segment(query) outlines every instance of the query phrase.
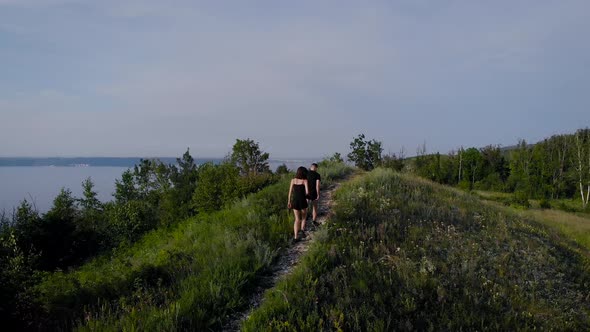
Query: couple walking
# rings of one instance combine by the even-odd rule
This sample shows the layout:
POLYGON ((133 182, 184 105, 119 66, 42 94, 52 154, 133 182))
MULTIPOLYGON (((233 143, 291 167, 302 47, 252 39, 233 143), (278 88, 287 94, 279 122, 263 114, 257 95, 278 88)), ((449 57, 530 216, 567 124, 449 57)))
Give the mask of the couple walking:
POLYGON ((312 205, 312 223, 316 226, 320 225, 317 222, 318 203, 320 196, 320 188, 321 176, 317 172, 318 164, 312 163, 309 172, 305 167, 301 166, 297 170, 295 178, 291 180, 288 198, 288 208, 293 210, 295 216, 294 229, 294 236, 293 241, 296 242, 305 237, 307 213, 308 206, 312 205))

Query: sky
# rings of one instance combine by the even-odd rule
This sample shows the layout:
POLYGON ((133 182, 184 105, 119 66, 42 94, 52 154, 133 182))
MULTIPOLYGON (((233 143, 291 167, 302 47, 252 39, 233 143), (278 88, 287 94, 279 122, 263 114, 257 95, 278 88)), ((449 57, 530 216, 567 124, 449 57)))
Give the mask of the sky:
POLYGON ((403 148, 409 156, 424 142, 428 151, 445 153, 460 146, 513 145, 521 138, 531 142, 590 125, 590 1, 499 0, 491 1, 418 0, 378 1, 234 1, 0 0, 0 156, 180 156, 188 147, 194 157, 224 157, 237 139, 253 138, 273 158, 307 158, 349 153, 349 144, 360 132, 383 143, 384 153, 396 153, 403 148))

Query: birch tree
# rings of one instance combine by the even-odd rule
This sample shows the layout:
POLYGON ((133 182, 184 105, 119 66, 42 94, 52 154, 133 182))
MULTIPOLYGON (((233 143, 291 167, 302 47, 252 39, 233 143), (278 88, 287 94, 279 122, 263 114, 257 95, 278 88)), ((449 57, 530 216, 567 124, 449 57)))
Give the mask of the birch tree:
POLYGON ((587 128, 578 130, 575 135, 576 149, 576 170, 578 174, 578 181, 582 204, 584 209, 587 207, 590 196, 590 129, 587 128))

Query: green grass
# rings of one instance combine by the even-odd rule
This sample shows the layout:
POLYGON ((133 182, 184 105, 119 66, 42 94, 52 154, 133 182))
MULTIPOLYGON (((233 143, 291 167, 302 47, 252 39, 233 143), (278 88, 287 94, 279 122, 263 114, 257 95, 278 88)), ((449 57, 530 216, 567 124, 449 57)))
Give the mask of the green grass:
MULTIPOLYGON (((279 183, 272 185, 224 210, 210 214, 204 214, 184 221, 172 229, 162 229, 151 232, 131 247, 122 248, 110 255, 101 257, 73 271, 47 274, 44 281, 31 292, 41 309, 35 320, 46 329, 75 329, 85 331, 130 331, 141 330, 154 331, 219 329, 230 314, 244 307, 252 287, 260 276, 264 274, 290 238, 293 217, 286 208, 289 179, 285 178, 279 183)), ((351 171, 350 167, 339 167, 329 168, 323 170, 331 181, 344 177, 351 171)))
POLYGON ((336 194, 334 217, 293 273, 266 293, 263 305, 251 315, 242 327, 244 331, 274 331, 369 330, 373 331, 412 330, 590 330, 590 263, 588 251, 553 230, 528 217, 520 216, 512 210, 486 204, 475 196, 417 178, 379 169, 346 183, 336 194))
POLYGON ((590 250, 590 217, 582 216, 558 210, 548 210, 533 209, 529 210, 521 211, 516 212, 523 218, 529 218, 540 222, 550 227, 558 230, 566 236, 574 240, 580 245, 590 250))
MULTIPOLYGON (((531 204, 531 209, 514 208, 513 206, 507 207, 512 213, 516 213, 521 217, 535 220, 547 226, 557 230, 567 237, 572 239, 582 246, 590 250, 590 214, 582 212, 574 212, 582 210, 581 202, 569 199, 562 199, 558 200, 551 200, 550 202, 552 209, 541 209, 539 200, 530 200, 531 204), (559 208, 564 206, 567 208, 559 208)), ((506 202, 511 202, 513 194, 483 191, 475 191, 476 195, 487 200, 500 203, 507 206, 506 202)))

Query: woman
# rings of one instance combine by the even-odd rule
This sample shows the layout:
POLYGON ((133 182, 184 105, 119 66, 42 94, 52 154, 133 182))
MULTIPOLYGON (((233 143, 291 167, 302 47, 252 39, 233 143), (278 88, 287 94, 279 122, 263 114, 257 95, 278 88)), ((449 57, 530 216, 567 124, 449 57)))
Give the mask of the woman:
POLYGON ((299 241, 299 230, 305 230, 305 221, 308 204, 307 203, 307 197, 309 194, 309 189, 307 179, 307 169, 301 166, 297 170, 295 178, 291 180, 288 198, 288 208, 293 210, 295 216, 294 229, 294 236, 293 241, 295 242, 299 241))

